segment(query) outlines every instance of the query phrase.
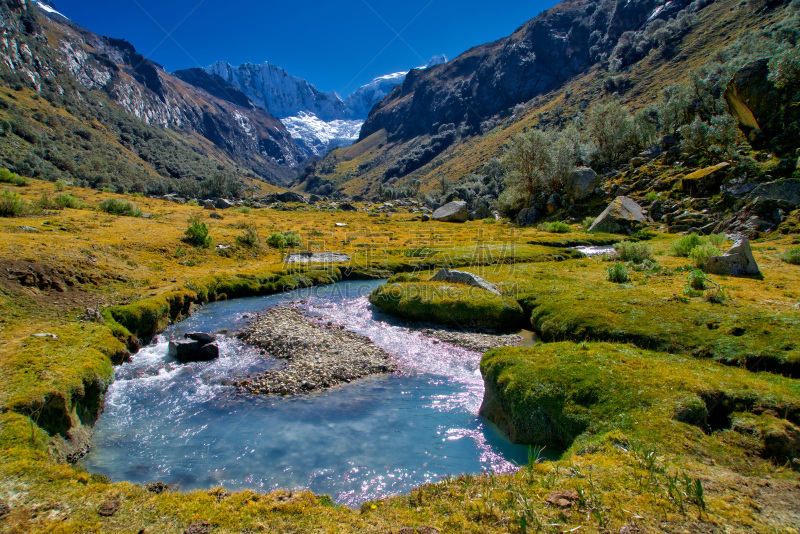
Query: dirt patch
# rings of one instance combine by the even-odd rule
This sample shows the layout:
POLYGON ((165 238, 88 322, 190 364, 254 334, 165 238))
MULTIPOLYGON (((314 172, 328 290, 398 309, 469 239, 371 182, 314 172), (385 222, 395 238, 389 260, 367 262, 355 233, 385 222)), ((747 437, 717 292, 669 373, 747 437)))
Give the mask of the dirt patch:
POLYGON ((104 301, 102 296, 88 291, 85 289, 98 286, 104 279, 100 274, 71 268, 64 266, 54 266, 43 263, 19 260, 1 260, 0 265, 0 287, 13 294, 22 294, 32 299, 38 304, 48 307, 54 307, 60 309, 72 309, 78 307, 95 308, 104 301))
POLYGON ((800 483, 791 481, 772 480, 760 482, 754 496, 754 500, 760 507, 760 516, 766 525, 800 527, 800 483))

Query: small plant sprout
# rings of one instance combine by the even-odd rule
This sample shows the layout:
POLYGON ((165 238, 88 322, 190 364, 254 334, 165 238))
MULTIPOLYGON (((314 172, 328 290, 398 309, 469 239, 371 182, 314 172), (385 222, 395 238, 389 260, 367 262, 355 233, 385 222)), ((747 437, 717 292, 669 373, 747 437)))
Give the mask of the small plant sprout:
POLYGON ((547 446, 532 445, 534 446, 529 446, 528 453, 528 462, 527 467, 532 472, 536 464, 541 462, 545 459, 542 454, 547 446))

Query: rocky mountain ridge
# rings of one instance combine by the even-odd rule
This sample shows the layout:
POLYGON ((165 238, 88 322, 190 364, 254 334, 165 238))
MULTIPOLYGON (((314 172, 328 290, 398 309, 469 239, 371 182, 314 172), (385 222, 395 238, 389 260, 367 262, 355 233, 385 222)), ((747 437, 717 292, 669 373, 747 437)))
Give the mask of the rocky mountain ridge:
MULTIPOLYGON (((99 36, 71 22, 49 5, 23 0, 3 0, 1 6, 3 39, 0 43, 0 58, 3 64, 3 77, 11 87, 19 80, 19 90, 26 85, 57 107, 86 107, 78 119, 106 122, 110 119, 102 104, 94 97, 87 101, 81 92, 88 91, 107 99, 107 105, 117 106, 146 125, 175 132, 182 138, 181 143, 195 152, 220 159, 226 173, 233 174, 237 166, 253 176, 275 183, 285 183, 292 175, 292 170, 304 157, 282 123, 263 109, 251 105, 248 100, 224 87, 216 95, 185 82, 142 56, 127 41, 99 36)), ((148 168, 147 159, 142 166, 148 174, 176 180, 189 177, 199 180, 211 175, 201 176, 199 171, 182 170, 178 164, 162 169, 148 168)), ((133 139, 120 133, 113 142, 138 152, 133 139)), ((34 130, 40 128, 29 121, 34 130)), ((160 153, 159 159, 169 158, 160 153)), ((31 172, 23 167, 20 171, 31 172)))

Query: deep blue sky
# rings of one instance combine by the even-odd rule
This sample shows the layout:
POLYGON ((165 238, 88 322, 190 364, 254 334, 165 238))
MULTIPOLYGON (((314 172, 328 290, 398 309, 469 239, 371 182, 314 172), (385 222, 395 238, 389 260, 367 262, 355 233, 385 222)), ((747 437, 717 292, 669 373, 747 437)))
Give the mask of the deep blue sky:
POLYGON ((434 55, 445 53, 450 60, 469 48, 508 35, 525 22, 554 4, 557 0, 280 0, 53 0, 56 8, 66 16, 95 33, 128 40, 144 55, 171 71, 184 68, 205 66, 219 59, 234 64, 271 62, 327 91, 335 90, 344 96, 375 77, 421 65, 434 55))

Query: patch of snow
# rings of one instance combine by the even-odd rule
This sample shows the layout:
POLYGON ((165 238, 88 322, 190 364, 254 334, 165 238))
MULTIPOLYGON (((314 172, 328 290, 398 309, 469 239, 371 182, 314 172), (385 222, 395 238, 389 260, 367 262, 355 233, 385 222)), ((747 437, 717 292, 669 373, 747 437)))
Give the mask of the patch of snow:
POLYGON ((658 17, 661 13, 672 5, 672 1, 671 0, 663 4, 656 7, 648 18, 649 19, 646 20, 651 21, 658 17))
POLYGON ((250 125, 248 117, 243 115, 238 111, 234 111, 234 118, 245 133, 252 138, 254 138, 252 126, 250 125))
POLYGON ((281 119, 281 121, 301 148, 309 155, 323 155, 333 148, 351 145, 357 140, 364 120, 354 120, 340 119, 325 121, 310 113, 300 112, 295 116, 281 119))
POLYGON ((57 15, 62 17, 65 19, 69 20, 67 17, 55 9, 51 6, 45 3, 38 0, 34 0, 38 8, 48 13, 57 15))

